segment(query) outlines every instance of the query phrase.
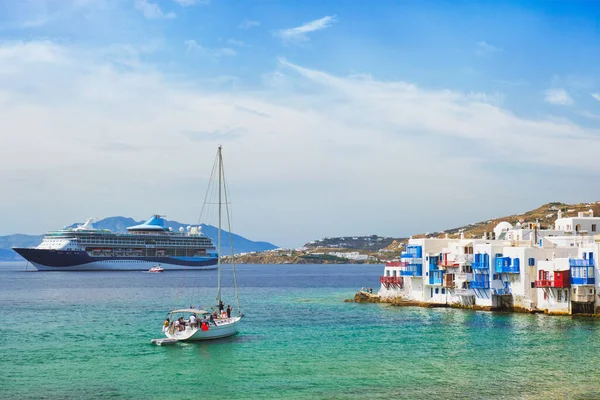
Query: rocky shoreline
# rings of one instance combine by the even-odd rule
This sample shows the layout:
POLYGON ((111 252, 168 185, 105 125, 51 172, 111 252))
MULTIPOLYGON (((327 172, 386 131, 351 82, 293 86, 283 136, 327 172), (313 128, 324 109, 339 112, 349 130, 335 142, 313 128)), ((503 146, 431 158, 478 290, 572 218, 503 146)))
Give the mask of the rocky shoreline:
POLYGON ((520 307, 495 307, 489 306, 463 305, 456 303, 432 303, 405 299, 401 297, 388 297, 382 298, 378 295, 361 290, 355 294, 354 298, 344 300, 344 302, 365 303, 384 303, 392 306, 403 307, 443 308, 467 309, 477 311, 500 312, 507 312, 533 314, 542 314, 558 316, 596 317, 600 317, 600 314, 571 314, 560 312, 549 312, 546 310, 531 310, 520 307))

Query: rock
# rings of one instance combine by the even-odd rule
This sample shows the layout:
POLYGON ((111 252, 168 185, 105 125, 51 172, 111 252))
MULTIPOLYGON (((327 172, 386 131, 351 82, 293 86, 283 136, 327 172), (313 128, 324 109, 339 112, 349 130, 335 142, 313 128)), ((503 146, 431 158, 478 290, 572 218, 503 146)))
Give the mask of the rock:
POLYGON ((355 294, 354 299, 351 299, 345 300, 346 302, 367 303, 379 303, 380 299, 378 295, 374 294, 361 290, 355 294))

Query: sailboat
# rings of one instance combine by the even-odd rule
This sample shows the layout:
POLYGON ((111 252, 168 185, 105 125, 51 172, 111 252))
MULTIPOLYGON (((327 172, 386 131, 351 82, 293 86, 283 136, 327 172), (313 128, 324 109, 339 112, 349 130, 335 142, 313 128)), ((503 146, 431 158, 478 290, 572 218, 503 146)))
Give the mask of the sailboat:
POLYGON ((238 333, 238 325, 243 316, 240 309, 235 266, 232 260, 234 286, 237 305, 237 315, 233 316, 233 311, 228 307, 226 312, 221 297, 221 234, 223 195, 226 207, 231 250, 233 256, 233 245, 227 195, 227 188, 224 181, 224 176, 222 152, 222 146, 219 146, 217 151, 218 177, 218 242, 217 246, 218 254, 217 268, 218 272, 217 307, 220 312, 192 308, 174 309, 169 312, 163 324, 163 329, 166 339, 153 339, 152 343, 160 345, 175 343, 181 341, 200 341, 228 337, 238 333))

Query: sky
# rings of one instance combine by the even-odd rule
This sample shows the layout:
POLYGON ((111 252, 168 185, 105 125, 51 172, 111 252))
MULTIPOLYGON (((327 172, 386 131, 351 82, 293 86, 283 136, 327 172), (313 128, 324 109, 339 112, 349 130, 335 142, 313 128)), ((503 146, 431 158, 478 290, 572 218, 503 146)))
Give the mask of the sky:
POLYGON ((15 233, 37 234, 92 217, 126 216, 141 220, 156 212, 183 223, 197 223, 217 146, 222 145, 232 205, 233 231, 246 237, 292 248, 323 237, 379 234, 396 237, 451 228, 504 215, 523 212, 550 201, 581 202, 600 201, 600 6, 594 1, 403 1, 351 2, 347 1, 185 0, 0 0, 0 235, 15 233))

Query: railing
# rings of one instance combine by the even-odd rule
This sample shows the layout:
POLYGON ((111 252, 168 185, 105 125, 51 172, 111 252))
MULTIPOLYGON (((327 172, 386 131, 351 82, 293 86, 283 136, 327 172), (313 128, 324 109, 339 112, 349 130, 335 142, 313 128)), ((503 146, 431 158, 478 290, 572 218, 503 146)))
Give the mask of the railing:
POLYGON ((473 289, 489 289, 490 287, 490 282, 486 280, 484 281, 471 281, 470 284, 470 288, 473 289))
POLYGON ((443 279, 441 276, 435 275, 431 275, 430 277, 429 284, 432 285, 442 285, 443 281, 443 279))
POLYGON ((594 260, 582 259, 570 259, 570 283, 576 285, 591 285, 595 284, 594 271, 594 260))
POLYGON ((535 283, 535 287, 538 288, 564 288, 569 287, 569 286, 568 282, 556 282, 553 280, 536 280, 535 283))
POLYGON ((511 289, 509 288, 499 288, 497 289, 492 289, 492 294, 501 296, 504 295, 511 295, 512 293, 511 289))
POLYGON ((509 257, 497 257, 495 260, 495 272, 498 273, 516 273, 516 274, 520 273, 520 268, 519 259, 515 259, 513 260, 509 257))
POLYGON ((595 283, 595 278, 591 277, 585 278, 572 276, 571 279, 571 284, 576 285, 594 285, 595 283))
POLYGON ((489 270, 489 266, 486 262, 482 261, 478 262, 473 262, 472 265, 472 269, 483 270, 489 270))
POLYGON ((520 272, 520 268, 519 266, 511 265, 505 266, 507 265, 500 265, 502 266, 497 265, 495 269, 496 274, 497 273, 510 273, 519 274, 520 272))
POLYGON ((441 267, 448 268, 457 267, 459 266, 457 261, 451 260, 442 260, 438 262, 438 266, 441 267))
POLYGON ((422 276, 422 264, 408 264, 406 267, 400 270, 400 275, 403 276, 416 276, 414 277, 422 276))
POLYGON ((594 260, 592 259, 569 259, 569 265, 572 267, 593 267, 594 265, 594 260))
POLYGON ((392 276, 380 276, 380 283, 389 284, 394 284, 396 285, 401 284, 403 283, 403 279, 402 277, 392 276))

